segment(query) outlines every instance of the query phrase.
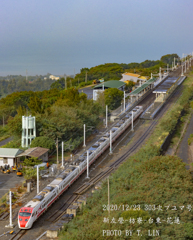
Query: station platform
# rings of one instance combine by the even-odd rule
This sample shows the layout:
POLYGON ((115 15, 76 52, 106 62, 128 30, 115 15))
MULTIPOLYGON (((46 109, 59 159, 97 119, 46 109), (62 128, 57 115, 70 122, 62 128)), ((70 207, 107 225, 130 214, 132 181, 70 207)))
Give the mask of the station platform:
POLYGON ((186 76, 182 76, 178 78, 168 78, 165 82, 152 92, 156 94, 156 98, 154 102, 155 103, 152 103, 140 117, 142 119, 154 119, 158 113, 165 104, 173 94, 178 87, 179 86, 181 85, 184 80, 185 80, 186 76))

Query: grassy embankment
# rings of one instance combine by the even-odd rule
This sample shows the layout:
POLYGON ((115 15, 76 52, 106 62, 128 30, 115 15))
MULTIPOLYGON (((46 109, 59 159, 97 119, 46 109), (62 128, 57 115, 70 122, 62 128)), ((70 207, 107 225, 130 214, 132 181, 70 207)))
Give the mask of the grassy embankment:
POLYGON ((192 178, 189 172, 185 170, 185 165, 178 157, 164 156, 160 156, 160 148, 166 137, 175 127, 181 115, 182 110, 189 110, 189 101, 193 96, 193 72, 185 81, 183 93, 174 105, 160 121, 153 133, 151 137, 139 151, 122 164, 119 168, 110 178, 110 201, 112 205, 122 206, 119 210, 111 211, 109 216, 104 205, 108 204, 107 189, 107 181, 104 182, 101 189, 95 192, 92 197, 88 198, 87 205, 81 210, 79 214, 74 220, 67 224, 61 233, 60 239, 90 239, 133 239, 139 238, 137 230, 140 229, 143 236, 139 239, 152 239, 148 235, 147 230, 155 230, 159 229, 162 232, 155 239, 192 239, 193 235, 192 231, 193 227, 191 220, 193 217, 193 213, 187 209, 187 205, 193 203, 193 187, 192 178), (112 230, 116 229, 124 231, 129 229, 133 231, 132 237, 126 237, 124 232, 121 236, 112 236, 110 237, 102 232, 106 229, 112 230), (136 210, 132 207, 126 211, 126 205, 130 206, 135 204, 140 205, 140 210, 136 210), (155 205, 156 209, 145 211, 146 205, 155 205), (173 211, 171 207, 167 210, 165 206, 172 206, 176 205, 179 211, 173 211), (162 222, 161 224, 155 223, 159 216, 162 222), (179 210, 179 206, 184 206, 183 211, 179 210), (162 210, 158 209, 158 205, 162 206, 162 210), (143 222, 137 222, 141 217, 143 222), (112 223, 113 217, 116 223, 112 223), (117 221, 123 219, 122 223, 117 221), (134 219, 135 223, 130 222, 134 219), (170 219, 173 223, 168 222, 170 219), (178 217, 180 222, 178 223, 178 217))

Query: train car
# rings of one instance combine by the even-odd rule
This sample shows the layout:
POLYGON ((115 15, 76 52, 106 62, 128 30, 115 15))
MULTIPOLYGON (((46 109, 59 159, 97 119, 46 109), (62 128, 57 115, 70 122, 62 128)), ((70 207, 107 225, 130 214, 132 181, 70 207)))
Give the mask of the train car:
MULTIPOLYGON (((87 166, 87 151, 85 151, 80 157, 76 159, 60 174, 37 195, 23 207, 19 210, 18 219, 18 225, 20 229, 30 229, 35 221, 50 207, 63 192, 67 190, 70 185, 86 170, 87 166)), ((88 149, 89 156, 88 157, 89 162, 89 166, 109 147, 110 143, 110 131, 108 131, 95 143, 88 149)), ((132 121, 132 112, 129 112, 117 123, 110 129, 112 132, 112 142, 116 141, 117 138, 131 125, 132 121)), ((143 106, 136 106, 133 110, 133 121, 135 121, 143 111, 143 106)))

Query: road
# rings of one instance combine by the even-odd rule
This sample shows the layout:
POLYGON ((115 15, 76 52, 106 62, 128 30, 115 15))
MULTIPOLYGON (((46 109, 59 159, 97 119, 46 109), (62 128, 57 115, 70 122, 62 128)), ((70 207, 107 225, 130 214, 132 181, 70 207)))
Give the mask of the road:
POLYGON ((4 139, 4 140, 0 142, 0 147, 11 141, 11 140, 14 138, 10 137, 6 139, 4 139))
POLYGON ((85 87, 87 88, 83 88, 78 90, 80 93, 83 92, 86 94, 88 99, 92 99, 93 97, 93 88, 91 87, 85 87))

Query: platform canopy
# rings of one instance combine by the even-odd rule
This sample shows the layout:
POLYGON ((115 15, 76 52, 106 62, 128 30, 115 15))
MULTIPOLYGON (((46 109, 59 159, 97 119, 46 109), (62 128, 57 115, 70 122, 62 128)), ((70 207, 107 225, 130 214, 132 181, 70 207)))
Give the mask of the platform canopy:
POLYGON ((150 85, 154 83, 156 80, 156 78, 153 78, 149 80, 143 84, 139 87, 134 90, 130 93, 129 92, 129 96, 136 95, 137 95, 145 89, 150 85))
POLYGON ((155 88, 157 89, 152 92, 154 93, 166 93, 177 80, 179 78, 175 77, 171 77, 173 78, 169 78, 164 81, 158 88, 155 88))

